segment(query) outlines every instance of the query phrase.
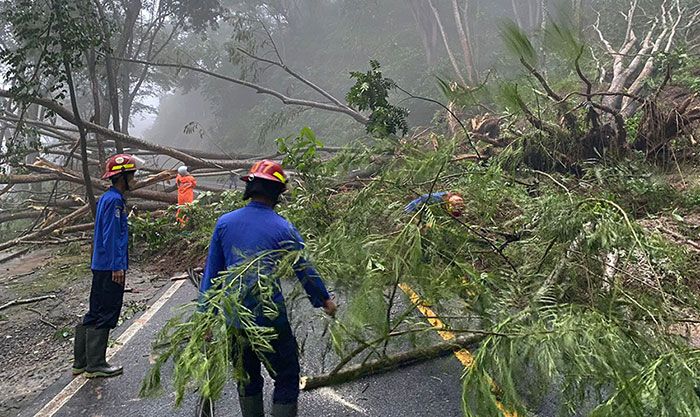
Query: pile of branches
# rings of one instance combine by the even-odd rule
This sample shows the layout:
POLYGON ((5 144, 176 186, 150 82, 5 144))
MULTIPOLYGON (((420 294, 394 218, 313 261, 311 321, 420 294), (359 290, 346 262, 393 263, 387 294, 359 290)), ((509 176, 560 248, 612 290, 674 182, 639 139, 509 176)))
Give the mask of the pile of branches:
MULTIPOLYGON (((640 20, 637 2, 631 2, 626 18, 628 25, 624 41, 619 48, 613 46, 598 28, 599 22, 592 27, 609 59, 605 65, 591 51, 595 49, 565 24, 551 21, 546 35, 552 45, 556 45, 565 62, 571 65, 570 73, 548 74, 542 63, 544 51, 537 51, 527 34, 514 23, 504 25, 502 34, 507 47, 518 60, 527 75, 523 80, 503 83, 497 95, 505 102, 507 111, 503 115, 485 114, 472 119, 470 136, 485 145, 481 153, 488 156, 505 152, 509 158, 516 157, 515 162, 537 170, 566 172, 580 174, 586 162, 627 156, 633 150, 641 152, 650 160, 670 161, 676 140, 686 138, 694 145, 693 134, 700 123, 700 97, 688 89, 673 83, 672 64, 660 69, 660 56, 670 56, 682 20, 691 25, 696 23, 700 15, 683 10, 677 1, 664 2, 662 17, 650 23, 640 38, 634 33, 640 20), (558 88, 556 79, 571 79, 581 87, 577 90, 558 88)), ((443 83, 443 90, 453 103, 466 105, 473 104, 475 94, 485 86, 471 88, 443 83)), ((460 133, 451 122, 451 132, 460 133)))

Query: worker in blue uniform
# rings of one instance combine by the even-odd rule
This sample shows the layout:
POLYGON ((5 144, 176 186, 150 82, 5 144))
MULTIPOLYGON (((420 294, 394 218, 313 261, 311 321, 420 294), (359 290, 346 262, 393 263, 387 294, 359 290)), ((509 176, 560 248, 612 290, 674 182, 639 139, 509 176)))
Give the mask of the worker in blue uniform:
POLYGON ((110 365, 106 360, 106 353, 110 329, 116 328, 122 307, 126 272, 128 268, 128 233, 127 214, 124 195, 133 185, 133 179, 137 166, 136 158, 127 154, 120 154, 110 157, 106 164, 106 171, 102 178, 111 180, 112 185, 100 198, 97 205, 93 241, 93 250, 91 266, 93 276, 89 302, 89 309, 81 324, 75 327, 73 375, 85 374, 88 378, 117 376, 123 372, 123 367, 110 365))
MULTIPOLYGON (((287 177, 280 165, 272 161, 264 160, 256 163, 247 175, 242 178, 246 183, 244 199, 252 199, 246 207, 223 215, 219 218, 212 236, 205 270, 200 289, 202 300, 206 300, 206 292, 219 281, 214 279, 222 272, 232 267, 243 265, 252 258, 273 251, 287 250, 292 251, 303 249, 304 242, 293 225, 274 211, 280 195, 285 191, 287 177)), ((245 340, 238 340, 236 345, 244 347, 237 350, 248 378, 239 383, 239 399, 243 417, 263 417, 263 378, 261 374, 261 363, 265 363, 268 371, 275 381, 274 385, 272 417, 292 417, 297 415, 297 401, 299 394, 299 371, 298 346, 289 323, 279 281, 274 286, 272 297, 278 312, 274 317, 263 314, 263 305, 257 294, 252 290, 262 274, 273 274, 274 258, 270 262, 263 262, 267 267, 264 271, 246 275, 243 280, 247 292, 243 298, 243 304, 254 313, 257 326, 273 327, 278 337, 272 341, 273 352, 255 352, 245 340)), ((333 316, 337 309, 319 275, 312 265, 302 258, 294 266, 295 272, 314 307, 322 307, 327 314, 333 316)), ((231 325, 239 326, 237 320, 232 320, 231 325)))
POLYGON ((414 212, 420 208, 423 204, 431 205, 440 203, 451 216, 456 217, 460 217, 464 208, 464 202, 463 198, 459 193, 453 192, 443 192, 433 192, 429 194, 425 194, 411 201, 403 210, 407 213, 414 212))

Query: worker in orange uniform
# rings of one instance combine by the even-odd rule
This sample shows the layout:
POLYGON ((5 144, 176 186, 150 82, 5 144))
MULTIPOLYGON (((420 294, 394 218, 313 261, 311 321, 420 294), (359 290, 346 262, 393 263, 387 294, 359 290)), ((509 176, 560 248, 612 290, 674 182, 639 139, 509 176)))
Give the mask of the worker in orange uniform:
POLYGON ((194 200, 194 189, 196 186, 196 179, 191 175, 189 173, 186 166, 180 166, 178 169, 178 174, 176 179, 176 183, 178 191, 178 209, 176 215, 176 219, 183 227, 187 221, 187 217, 181 213, 181 207, 186 204, 192 203, 194 200))

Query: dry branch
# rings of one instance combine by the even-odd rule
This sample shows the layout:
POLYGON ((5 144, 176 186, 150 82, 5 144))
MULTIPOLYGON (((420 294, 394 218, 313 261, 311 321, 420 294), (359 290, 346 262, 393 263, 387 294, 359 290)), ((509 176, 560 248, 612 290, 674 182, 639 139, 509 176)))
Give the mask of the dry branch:
POLYGON ((31 210, 12 211, 8 212, 4 211, 0 211, 0 224, 6 222, 24 219, 29 219, 38 217, 42 213, 39 211, 29 209, 31 210))
POLYGON ((52 294, 26 299, 16 299, 9 302, 0 306, 0 311, 1 311, 12 306, 32 303, 49 299, 55 299, 57 295, 52 294))
POLYGON ((44 314, 38 310, 35 309, 27 306, 26 310, 33 312, 39 315, 39 320, 43 323, 54 329, 56 329, 59 327, 44 318, 44 314))
POLYGON ((369 122, 368 118, 356 111, 346 106, 337 106, 339 105, 308 100, 291 98, 279 92, 257 84, 217 73, 200 68, 178 63, 163 63, 151 62, 134 59, 129 59, 113 57, 115 59, 126 62, 136 63, 149 66, 183 69, 203 74, 253 89, 258 93, 270 95, 277 98, 285 104, 290 105, 295 105, 346 114, 350 116, 359 123, 365 125, 369 122))
POLYGON ((23 255, 28 252, 31 248, 25 248, 7 256, 0 259, 0 264, 17 258, 23 255))
MULTIPOLYGON (((27 166, 27 168, 39 171, 45 173, 42 175, 54 175, 58 178, 52 178, 80 184, 85 184, 82 178, 79 174, 47 161, 40 159, 36 164, 27 166)), ((173 204, 177 202, 177 196, 171 193, 167 193, 149 190, 139 189, 138 184, 134 188, 134 190, 130 191, 129 195, 133 197, 146 199, 147 200, 158 201, 173 204)), ((108 190, 111 185, 107 182, 92 178, 92 185, 104 191, 108 190)), ((0 177, 0 183, 3 183, 3 177, 0 177)), ((35 177, 32 182, 38 182, 35 177)), ((8 180, 17 180, 15 177, 8 180)))
POLYGON ((40 238, 49 234, 55 230, 68 225, 86 214, 90 211, 90 208, 87 204, 70 214, 63 217, 59 220, 39 230, 0 244, 0 251, 7 249, 25 241, 40 238))
POLYGON ((700 246, 697 242, 693 241, 679 233, 676 232, 668 228, 662 226, 658 226, 658 230, 673 237, 681 242, 686 244, 692 247, 696 251, 700 251, 700 246))
MULTIPOLYGON (((94 228, 94 223, 83 223, 85 224, 72 225, 57 229, 51 232, 51 234, 56 235, 71 233, 88 231, 92 231, 94 228)), ((24 243, 28 241, 22 242, 24 243)))
MULTIPOLYGON (((85 121, 82 121, 82 125, 89 131, 102 135, 105 138, 109 138, 122 144, 131 146, 135 148, 152 151, 161 155, 166 155, 176 159, 192 167, 205 167, 222 169, 226 170, 233 169, 246 169, 250 167, 254 161, 246 160, 237 161, 235 160, 215 160, 199 158, 177 149, 152 143, 142 139, 108 129, 97 124, 85 121)), ((49 109, 70 123, 77 124, 78 122, 73 112, 50 99, 38 97, 30 97, 26 99, 33 103, 49 109)), ((0 89, 0 97, 14 98, 10 91, 0 89)))
MULTIPOLYGON (((143 200, 138 200, 130 198, 126 202, 126 207, 131 210, 141 210, 150 211, 163 210, 168 208, 170 204, 164 202, 143 200)), ((78 207, 84 203, 79 201, 65 200, 55 200, 48 204, 49 207, 54 207, 73 208, 78 207)))
MULTIPOLYGON (((37 245, 47 245, 45 244, 54 245, 64 245, 68 243, 77 242, 87 241, 92 240, 92 237, 88 235, 89 236, 79 236, 67 238, 68 237, 63 237, 59 239, 53 240, 43 240, 25 241, 20 244, 37 245)), ((94 227, 93 223, 89 224, 90 230, 94 227)), ((61 230, 59 228, 59 233, 61 230)))

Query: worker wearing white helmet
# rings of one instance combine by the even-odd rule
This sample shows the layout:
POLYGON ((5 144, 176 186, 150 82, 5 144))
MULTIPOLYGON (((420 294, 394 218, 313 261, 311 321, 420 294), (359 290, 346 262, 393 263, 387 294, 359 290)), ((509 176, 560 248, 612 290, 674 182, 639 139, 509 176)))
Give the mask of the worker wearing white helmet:
POLYGON ((196 186, 196 181, 194 177, 190 175, 186 166, 181 166, 177 169, 178 173, 176 181, 178 192, 178 209, 176 215, 177 220, 183 227, 187 220, 186 216, 181 213, 181 206, 194 202, 194 189, 196 186))

